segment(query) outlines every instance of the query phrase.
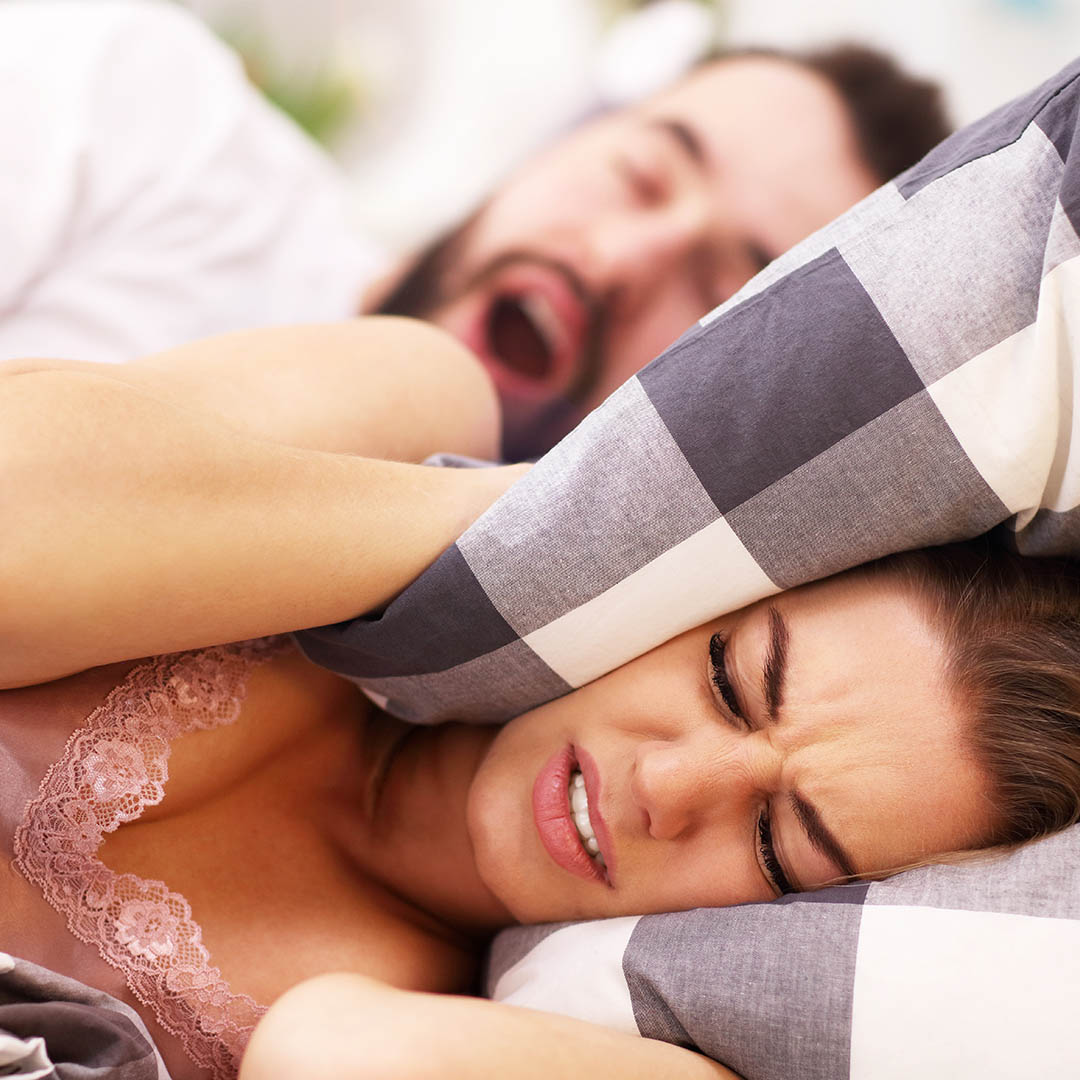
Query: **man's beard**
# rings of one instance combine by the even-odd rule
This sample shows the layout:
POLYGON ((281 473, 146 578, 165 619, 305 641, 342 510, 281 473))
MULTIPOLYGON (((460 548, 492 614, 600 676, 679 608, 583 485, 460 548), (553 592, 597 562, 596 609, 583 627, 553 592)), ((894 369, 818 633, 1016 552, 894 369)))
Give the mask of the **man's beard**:
POLYGON ((377 314, 404 316, 433 321, 442 308, 498 273, 506 264, 522 261, 544 264, 562 274, 579 298, 586 313, 587 325, 581 356, 576 357, 576 370, 572 383, 564 394, 537 407, 525 421, 509 425, 503 422, 501 451, 504 461, 522 461, 539 457, 571 430, 584 415, 582 404, 594 388, 602 371, 603 307, 588 291, 576 273, 567 265, 528 251, 507 251, 492 259, 476 273, 463 279, 461 268, 467 256, 470 230, 478 215, 473 215, 462 224, 444 234, 424 248, 406 273, 372 310, 377 314))

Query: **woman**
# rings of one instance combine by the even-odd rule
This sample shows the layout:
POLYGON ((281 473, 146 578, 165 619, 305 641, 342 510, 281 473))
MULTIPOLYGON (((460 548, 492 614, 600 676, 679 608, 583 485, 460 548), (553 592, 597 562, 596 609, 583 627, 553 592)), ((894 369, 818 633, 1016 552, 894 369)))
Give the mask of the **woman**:
MULTIPOLYGON (((21 364, 0 381, 6 520, 20 522, 3 552, 3 743, 11 774, 2 811, 12 855, 0 924, 4 949, 102 987, 141 1006, 175 1076, 233 1075, 262 1007, 277 1001, 244 1063, 247 1078, 303 1075, 319 1055, 329 1075, 392 1075, 412 1043, 397 1012, 459 1036, 478 1016, 485 1037, 462 1058, 465 1072, 507 1040, 560 1039, 556 1058, 533 1055, 522 1068, 604 1060, 607 1071, 723 1075, 719 1067, 672 1047, 643 1044, 552 1017, 524 1018, 486 1003, 426 998, 425 991, 469 991, 482 941, 508 923, 594 917, 736 903, 894 869, 953 852, 1020 840, 1077 820, 1076 684, 1062 658, 1022 703, 1038 723, 1055 710, 1064 717, 1060 739, 1041 738, 1061 788, 1058 804, 1034 802, 1013 746, 1002 749, 994 717, 1012 684, 993 649, 1025 625, 1031 635, 1077 608, 1077 583, 1005 563, 982 608, 960 604, 974 569, 960 553, 937 574, 909 558, 791 592, 687 633, 579 691, 494 730, 453 725, 415 730, 376 712, 352 685, 312 666, 284 640, 221 648, 134 665, 123 659, 329 621, 384 603, 433 558, 518 474, 515 470, 437 471, 370 459, 378 455, 418 459, 437 449, 491 453, 497 425, 489 389, 468 356, 428 329, 378 320, 349 326, 242 335, 189 347, 123 371, 44 363, 21 364), (963 656, 974 631, 998 620, 981 653, 963 656)), ((1078 651, 1072 622, 1059 649, 1066 661, 1078 651)))

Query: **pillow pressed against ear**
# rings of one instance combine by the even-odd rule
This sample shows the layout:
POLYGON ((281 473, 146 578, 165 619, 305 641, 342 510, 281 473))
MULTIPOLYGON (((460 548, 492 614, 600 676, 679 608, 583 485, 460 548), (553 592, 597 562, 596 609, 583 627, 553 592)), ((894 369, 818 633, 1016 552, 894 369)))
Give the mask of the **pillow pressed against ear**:
MULTIPOLYGON (((378 617, 300 634, 307 655, 355 678, 408 720, 504 720, 598 677, 680 632, 769 594, 893 552, 987 533, 1027 554, 1080 556, 1080 475, 1073 457, 1080 305, 1080 67, 1078 61, 1042 86, 945 141, 923 161, 773 264, 610 397, 378 617)), ((1076 828, 999 860, 922 869, 882 882, 794 896, 769 904, 504 932, 495 943, 489 990, 502 999, 551 1008, 702 1049, 749 1078, 1075 1074, 1080 1057, 1064 1007, 1078 1000, 1080 835, 1076 828)))

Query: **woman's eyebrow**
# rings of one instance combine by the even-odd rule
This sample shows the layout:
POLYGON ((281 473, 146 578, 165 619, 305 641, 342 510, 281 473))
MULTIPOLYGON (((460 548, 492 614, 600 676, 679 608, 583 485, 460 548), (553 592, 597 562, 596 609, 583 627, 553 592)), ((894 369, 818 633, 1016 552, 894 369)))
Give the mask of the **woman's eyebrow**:
POLYGON ((816 808, 797 792, 791 791, 788 798, 793 811, 813 847, 837 866, 846 878, 856 878, 858 873, 850 856, 834 835, 825 825, 816 808))
POLYGON ((768 608, 769 628, 769 644, 762 668, 762 685, 769 723, 776 723, 783 700, 790 635, 787 622, 775 605, 768 608))

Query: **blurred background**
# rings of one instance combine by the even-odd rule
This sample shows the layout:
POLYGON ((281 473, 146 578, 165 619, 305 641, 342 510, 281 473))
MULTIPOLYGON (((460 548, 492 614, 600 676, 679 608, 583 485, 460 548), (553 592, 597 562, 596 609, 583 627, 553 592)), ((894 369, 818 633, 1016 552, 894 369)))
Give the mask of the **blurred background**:
POLYGON ((606 105, 630 101, 667 82, 711 46, 752 44, 797 47, 844 40, 862 41, 887 49, 916 71, 943 83, 955 123, 964 124, 1050 75, 1080 50, 1080 0, 918 0, 872 4, 858 0, 182 0, 242 54, 252 79, 338 158, 350 178, 352 215, 361 229, 391 252, 411 247, 464 214, 509 169, 552 135, 606 105))

